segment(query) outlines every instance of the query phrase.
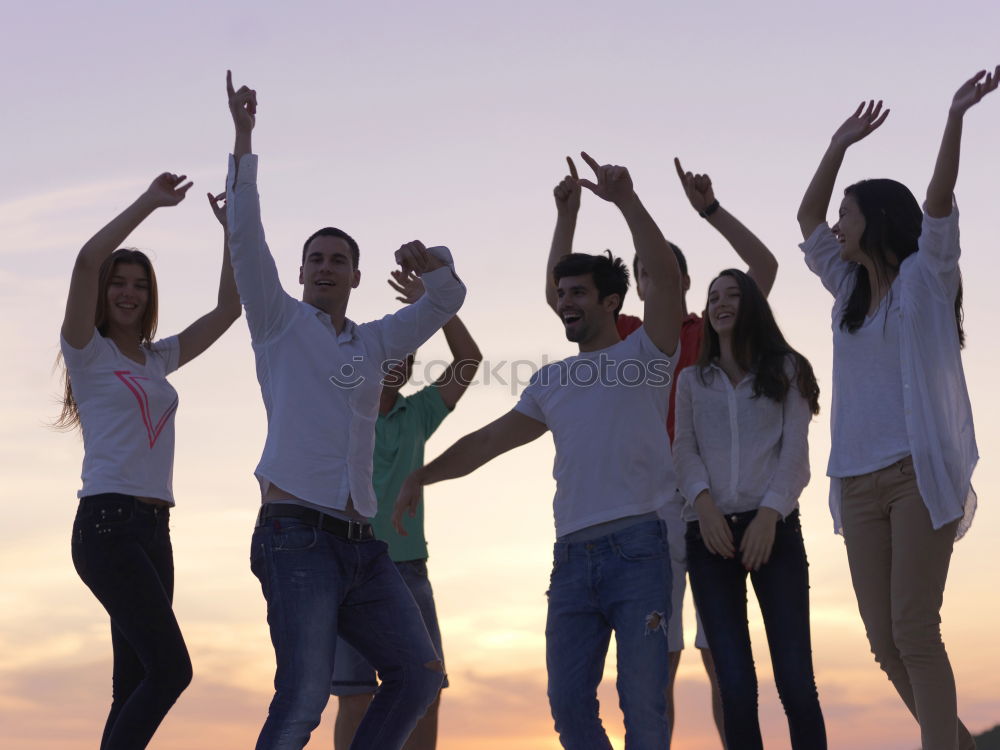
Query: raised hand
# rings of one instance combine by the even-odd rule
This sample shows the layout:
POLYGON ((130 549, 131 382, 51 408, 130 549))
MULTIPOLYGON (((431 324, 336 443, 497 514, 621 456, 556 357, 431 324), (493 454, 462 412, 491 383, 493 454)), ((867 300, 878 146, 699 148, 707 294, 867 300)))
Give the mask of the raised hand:
POLYGON ((632 180, 627 168, 616 165, 600 165, 585 152, 581 152, 581 156, 594 172, 598 183, 585 179, 578 179, 579 186, 586 187, 600 198, 619 205, 635 196, 632 180))
POLYGON ((210 193, 207 194, 208 200, 213 213, 225 231, 227 228, 226 193, 223 192, 217 195, 210 193))
POLYGON ((995 90, 1000 82, 1000 64, 989 74, 986 70, 979 71, 962 85, 955 94, 950 109, 950 114, 961 116, 970 108, 977 103, 987 94, 995 90))
POLYGON ((414 274, 419 276, 426 272, 432 271, 443 266, 443 262, 428 252, 422 241, 414 240, 401 246, 395 253, 395 259, 403 274, 414 274))
POLYGON ((857 109, 838 129, 832 137, 832 142, 845 148, 861 140, 883 124, 889 113, 889 109, 882 110, 883 104, 882 100, 870 100, 867 104, 863 101, 857 109))
POLYGON ((154 208, 174 206, 180 203, 184 198, 188 189, 192 186, 192 182, 184 182, 187 175, 177 175, 170 173, 163 173, 156 177, 145 192, 144 196, 154 208))
POLYGON ((694 210, 701 212, 716 201, 710 176, 703 174, 694 174, 684 171, 677 156, 674 160, 675 167, 683 189, 694 210))
POLYGON ((566 157, 570 173, 555 187, 553 191, 558 213, 577 213, 580 207, 581 191, 577 170, 571 157, 566 157))
POLYGON ((390 273, 391 278, 387 280, 388 285, 400 294, 396 299, 406 304, 412 304, 422 297, 425 291, 424 285, 421 279, 412 273, 408 273, 401 270, 392 270, 390 273))
POLYGON ((226 80, 228 103, 237 132, 249 132, 254 129, 257 105, 256 91, 244 85, 237 90, 234 90, 231 71, 227 70, 226 80))

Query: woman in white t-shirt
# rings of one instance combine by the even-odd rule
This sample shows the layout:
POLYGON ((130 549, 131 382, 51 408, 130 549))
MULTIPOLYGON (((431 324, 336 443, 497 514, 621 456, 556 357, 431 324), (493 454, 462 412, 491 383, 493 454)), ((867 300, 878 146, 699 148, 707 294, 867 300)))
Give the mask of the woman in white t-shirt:
POLYGON ((969 399, 959 352, 963 343, 958 212, 953 196, 958 172, 962 126, 965 112, 998 85, 1000 66, 991 74, 981 71, 964 83, 954 95, 923 211, 908 188, 888 179, 863 180, 846 188, 832 232, 824 220, 846 149, 878 128, 888 115, 881 102, 863 103, 836 131, 805 194, 798 213, 806 262, 835 299, 832 316, 834 345, 830 456, 827 473, 831 478, 830 504, 836 531, 844 534, 854 587, 872 651, 920 727, 923 750, 968 750, 976 744, 958 717, 954 678, 940 632, 940 610, 953 544, 970 527, 976 504, 970 478, 978 458, 969 399))
POLYGON ((798 497, 809 481, 808 425, 818 408, 818 387, 810 363, 787 344, 760 289, 746 273, 733 269, 724 271, 710 284, 699 360, 679 375, 676 398, 676 426, 673 455, 684 506, 688 568, 692 590, 714 660, 721 698, 726 745, 734 750, 758 750, 763 747, 758 716, 758 688, 747 622, 747 575, 751 579, 765 624, 776 685, 788 720, 793 750, 825 750, 827 736, 814 679, 809 620, 808 571, 798 512, 798 497))
MULTIPOLYGON (((72 536, 73 561, 79 575, 110 614, 114 660, 112 704, 100 746, 101 750, 133 750, 146 747, 158 725, 191 678, 191 661, 172 610, 173 566, 168 521, 172 497, 173 421, 178 398, 165 376, 204 351, 240 316, 240 304, 225 244, 217 306, 178 335, 154 341, 158 302, 155 276, 148 258, 137 250, 115 249, 156 208, 179 204, 190 185, 183 176, 162 173, 139 198, 84 245, 75 261, 61 334, 61 351, 66 368, 65 395, 58 427, 81 428, 84 441, 83 484, 72 536)), ((209 194, 216 215, 225 229, 224 208, 209 194)))

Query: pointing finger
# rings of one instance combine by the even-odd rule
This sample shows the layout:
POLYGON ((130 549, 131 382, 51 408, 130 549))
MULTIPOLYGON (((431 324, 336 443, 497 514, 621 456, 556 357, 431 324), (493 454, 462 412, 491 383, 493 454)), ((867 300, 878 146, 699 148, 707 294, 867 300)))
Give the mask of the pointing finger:
POLYGON ((578 178, 577 170, 573 161, 571 157, 567 156, 566 159, 569 169, 569 173, 575 182, 578 178))
POLYGON ((683 185, 685 182, 685 174, 678 157, 674 157, 674 162, 677 174, 683 185))
POLYGON ((590 156, 585 152, 581 152, 581 156, 591 169, 597 174, 600 168, 598 162, 596 161, 590 156))
POLYGON ((235 92, 232 81, 232 75, 230 70, 226 70, 226 77, 227 93, 229 97, 233 96, 235 92))

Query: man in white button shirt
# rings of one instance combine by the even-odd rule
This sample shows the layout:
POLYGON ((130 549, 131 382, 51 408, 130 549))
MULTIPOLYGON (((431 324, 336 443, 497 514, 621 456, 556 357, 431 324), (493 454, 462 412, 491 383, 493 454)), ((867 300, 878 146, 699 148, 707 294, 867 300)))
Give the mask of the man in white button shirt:
POLYGON ((649 275, 644 304, 646 325, 622 342, 615 323, 628 287, 628 269, 621 260, 602 255, 570 254, 556 264, 557 306, 568 339, 579 344, 580 354, 539 369, 514 409, 487 426, 461 439, 434 461, 410 475, 404 484, 393 517, 401 534, 403 514, 417 509, 423 485, 468 474, 488 461, 551 430, 556 445, 554 510, 557 534, 546 628, 546 653, 550 705, 562 746, 571 750, 612 750, 599 716, 596 695, 611 634, 615 633, 618 657, 618 691, 624 716, 627 750, 662 750, 670 745, 665 696, 669 673, 667 628, 671 606, 671 575, 666 530, 657 513, 676 487, 665 426, 672 373, 678 350, 682 298, 679 267, 669 245, 634 191, 630 175, 624 167, 600 164, 584 154, 598 181, 580 180, 580 184, 620 209, 630 229, 637 252, 649 275))
POLYGON ((282 290, 274 261, 264 239, 256 181, 257 157, 250 151, 256 112, 256 92, 245 86, 236 91, 227 73, 227 89, 237 137, 227 180, 227 207, 231 257, 242 303, 245 307, 268 424, 266 444, 255 473, 261 486, 262 505, 252 542, 251 568, 262 584, 276 658, 275 693, 256 750, 302 750, 328 701, 338 632, 375 666, 383 681, 355 735, 354 750, 400 748, 442 685, 442 667, 412 596, 368 523, 377 508, 371 479, 374 436, 382 378, 390 363, 400 362, 456 314, 465 298, 465 287, 455 275, 449 250, 410 242, 395 254, 403 269, 420 275, 427 292, 418 302, 380 320, 358 325, 345 316, 350 293, 360 282, 358 244, 344 231, 327 227, 316 232, 304 243, 299 280, 303 287, 301 302, 282 290))

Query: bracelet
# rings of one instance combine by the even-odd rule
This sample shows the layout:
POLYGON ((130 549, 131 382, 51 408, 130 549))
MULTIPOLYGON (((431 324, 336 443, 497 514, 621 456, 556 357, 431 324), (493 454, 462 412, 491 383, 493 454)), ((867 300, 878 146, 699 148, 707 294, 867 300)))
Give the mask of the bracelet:
POLYGON ((720 206, 719 201, 716 199, 709 205, 702 210, 698 212, 701 217, 706 219, 718 210, 720 206))

